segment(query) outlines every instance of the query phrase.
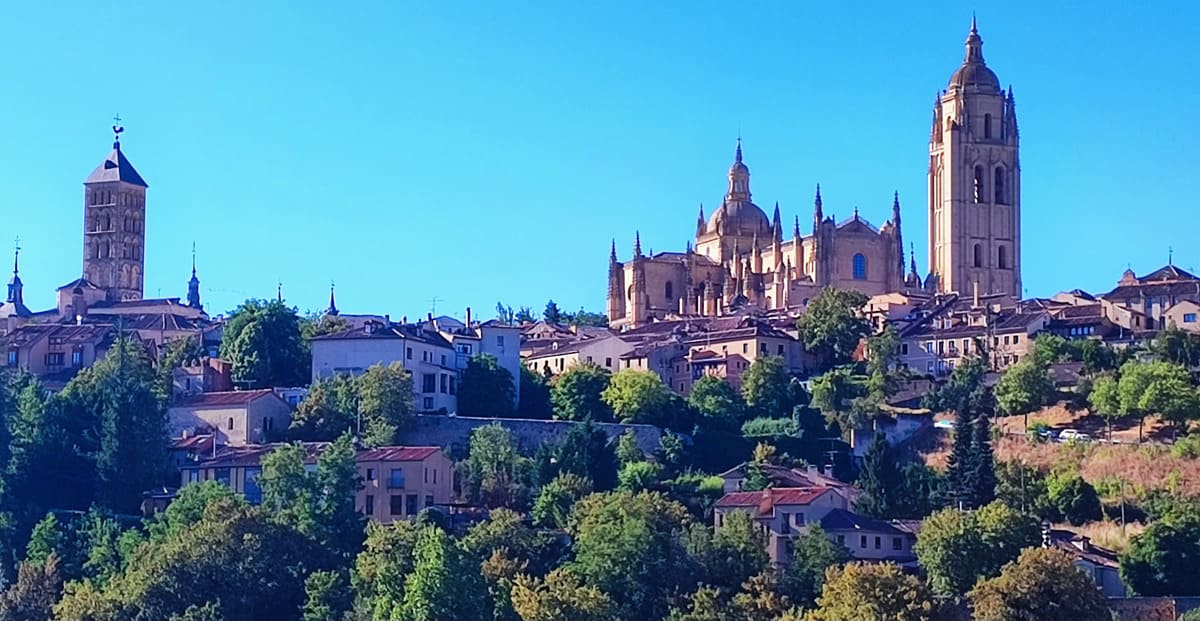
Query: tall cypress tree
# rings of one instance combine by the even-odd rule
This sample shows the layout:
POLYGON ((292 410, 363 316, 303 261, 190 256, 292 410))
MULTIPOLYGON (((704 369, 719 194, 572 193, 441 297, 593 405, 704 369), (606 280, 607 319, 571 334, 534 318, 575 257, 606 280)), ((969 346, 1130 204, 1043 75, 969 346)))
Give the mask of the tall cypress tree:
POLYGON ((993 450, 991 444, 989 418, 985 415, 980 415, 975 420, 972 429, 971 458, 971 508, 981 507, 995 500, 996 479, 993 450))
POLYGON ((857 511, 873 518, 893 518, 898 504, 898 496, 901 486, 900 471, 892 450, 887 443, 884 432, 876 431, 864 457, 863 467, 858 478, 858 486, 865 492, 855 507, 857 511))
POLYGON ((968 410, 959 411, 954 431, 953 446, 948 459, 947 476, 950 498, 956 505, 960 504, 967 508, 970 504, 974 477, 974 452, 973 448, 974 440, 972 413, 968 410))

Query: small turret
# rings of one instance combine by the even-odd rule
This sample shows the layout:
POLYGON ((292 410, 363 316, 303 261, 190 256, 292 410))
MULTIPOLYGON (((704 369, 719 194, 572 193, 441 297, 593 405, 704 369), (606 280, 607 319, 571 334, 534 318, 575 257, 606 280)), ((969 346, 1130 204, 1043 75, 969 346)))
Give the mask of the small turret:
POLYGON ((197 276, 196 259, 195 245, 193 244, 191 277, 188 284, 188 295, 187 293, 188 306, 200 310, 202 306, 200 294, 200 282, 197 276))
POLYGON ((773 234, 774 239, 778 241, 782 241, 782 230, 780 210, 778 201, 775 205, 772 222, 773 234))
POLYGON ((16 245, 14 252, 14 260, 13 277, 8 285, 7 296, 7 303, 19 307, 23 306, 23 284, 19 276, 19 256, 20 246, 16 245))
POLYGON ((335 288, 334 283, 331 282, 330 288, 329 305, 325 313, 330 316, 335 316, 339 315, 339 311, 336 305, 335 298, 335 288))
POLYGON ((824 219, 822 199, 819 184, 817 184, 814 202, 814 227, 813 231, 815 235, 819 230, 821 224, 824 219))
POLYGON ((633 254, 634 259, 642 258, 642 254, 640 242, 640 231, 635 231, 635 240, 633 254))
POLYGON ((699 211, 698 215, 696 235, 699 236, 706 232, 706 221, 705 217, 703 204, 701 203, 699 207, 699 211))

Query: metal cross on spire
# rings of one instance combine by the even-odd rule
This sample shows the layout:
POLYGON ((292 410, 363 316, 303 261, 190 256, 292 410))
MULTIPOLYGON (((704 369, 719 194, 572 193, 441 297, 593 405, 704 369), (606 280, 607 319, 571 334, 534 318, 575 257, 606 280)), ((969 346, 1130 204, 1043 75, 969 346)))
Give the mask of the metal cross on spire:
POLYGON ((114 124, 112 127, 114 135, 114 148, 119 148, 120 134, 124 132, 124 128, 121 124, 122 119, 118 113, 113 116, 114 124))

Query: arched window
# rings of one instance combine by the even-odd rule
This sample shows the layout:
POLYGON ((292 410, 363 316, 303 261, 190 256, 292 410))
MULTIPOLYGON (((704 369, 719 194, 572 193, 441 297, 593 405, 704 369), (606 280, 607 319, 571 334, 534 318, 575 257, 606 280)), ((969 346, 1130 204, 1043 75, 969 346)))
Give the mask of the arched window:
POLYGON ((863 254, 859 253, 853 256, 853 278, 857 280, 865 280, 867 277, 867 259, 863 254))
POLYGON ((633 286, 631 285, 627 287, 627 300, 632 302, 633 298, 633 286))
POLYGON ((668 302, 674 301, 673 291, 673 287, 672 282, 668 281, 665 284, 665 297, 668 302))
POLYGON ((1006 204, 1005 187, 1005 175, 1003 167, 997 167, 994 172, 994 202, 997 204, 1006 204))
POLYGON ((974 171, 973 198, 975 203, 982 203, 984 194, 984 174, 982 166, 975 166, 974 171))
POLYGON ((984 138, 989 140, 992 136, 992 118, 990 114, 984 114, 984 138))
POLYGON ((973 261, 974 267, 979 268, 983 266, 982 255, 982 249, 980 244, 975 244, 973 248, 973 261))
POLYGON ((998 249, 998 266, 1002 269, 1009 269, 1009 265, 1007 253, 1007 248, 1004 246, 1000 246, 998 249))

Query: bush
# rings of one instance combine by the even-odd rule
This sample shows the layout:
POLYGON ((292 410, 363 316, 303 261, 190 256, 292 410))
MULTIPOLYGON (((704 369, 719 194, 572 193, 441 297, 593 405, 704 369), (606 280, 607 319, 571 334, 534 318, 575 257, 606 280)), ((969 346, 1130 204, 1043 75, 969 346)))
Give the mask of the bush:
POLYGON ((1173 456, 1180 458, 1200 458, 1200 434, 1191 434, 1176 441, 1171 450, 1173 456))
POLYGON ((1093 486, 1088 483, 1076 472, 1069 472, 1055 475, 1048 480, 1047 484, 1050 501, 1064 519, 1074 525, 1081 525, 1089 521, 1099 520, 1102 516, 1102 510, 1098 494, 1093 486))

